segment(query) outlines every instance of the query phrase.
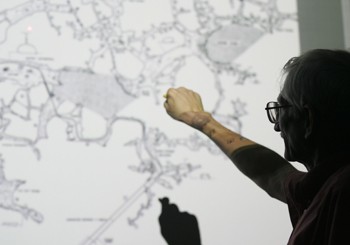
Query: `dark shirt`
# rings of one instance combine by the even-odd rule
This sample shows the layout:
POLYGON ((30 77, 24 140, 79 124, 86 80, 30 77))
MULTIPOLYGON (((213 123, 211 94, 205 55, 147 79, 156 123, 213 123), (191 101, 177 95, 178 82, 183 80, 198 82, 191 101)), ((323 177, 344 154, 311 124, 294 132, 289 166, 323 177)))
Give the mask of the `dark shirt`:
POLYGON ((307 173, 298 172, 290 174, 285 181, 285 192, 291 220, 294 228, 289 240, 288 245, 327 245, 350 244, 350 161, 349 157, 340 156, 328 161, 324 161, 307 173))

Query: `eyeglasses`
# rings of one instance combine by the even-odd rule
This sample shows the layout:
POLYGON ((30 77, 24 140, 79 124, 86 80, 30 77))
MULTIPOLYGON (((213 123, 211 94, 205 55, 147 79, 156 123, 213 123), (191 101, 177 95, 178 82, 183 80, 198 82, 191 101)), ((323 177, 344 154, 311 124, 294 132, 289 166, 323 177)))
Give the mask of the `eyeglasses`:
POLYGON ((267 115, 270 122, 275 124, 278 123, 279 117, 280 109, 283 108, 291 107, 292 105, 287 104, 285 105, 281 105, 277 102, 268 102, 265 109, 267 111, 267 115))

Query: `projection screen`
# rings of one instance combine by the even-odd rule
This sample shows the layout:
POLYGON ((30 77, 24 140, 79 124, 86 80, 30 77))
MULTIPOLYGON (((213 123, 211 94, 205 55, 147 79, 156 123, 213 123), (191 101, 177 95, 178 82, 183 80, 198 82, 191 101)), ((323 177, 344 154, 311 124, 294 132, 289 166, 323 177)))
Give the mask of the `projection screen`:
POLYGON ((234 166, 207 137, 168 116, 163 107, 163 94, 171 87, 186 87, 201 94, 205 109, 227 127, 271 148, 283 155, 283 141, 268 121, 264 109, 267 102, 276 100, 281 86, 281 68, 290 57, 299 55, 296 1, 267 0, 2 0, 0 6, 0 231, 0 243, 7 245, 101 245, 167 244, 160 233, 158 220, 161 210, 159 198, 167 197, 183 211, 193 214, 198 218, 202 244, 285 244, 291 231, 287 205, 271 198, 237 170, 234 166))

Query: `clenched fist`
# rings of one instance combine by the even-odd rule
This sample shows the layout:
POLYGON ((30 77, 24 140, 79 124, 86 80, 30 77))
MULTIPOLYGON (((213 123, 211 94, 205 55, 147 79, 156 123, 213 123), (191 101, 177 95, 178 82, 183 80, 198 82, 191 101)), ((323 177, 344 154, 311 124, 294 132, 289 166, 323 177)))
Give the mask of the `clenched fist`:
POLYGON ((176 120, 182 121, 190 125, 191 125, 191 118, 198 112, 204 112, 201 98, 199 94, 191 90, 182 87, 176 89, 171 87, 167 92, 166 97, 166 101, 164 102, 164 106, 167 112, 170 116, 176 120))

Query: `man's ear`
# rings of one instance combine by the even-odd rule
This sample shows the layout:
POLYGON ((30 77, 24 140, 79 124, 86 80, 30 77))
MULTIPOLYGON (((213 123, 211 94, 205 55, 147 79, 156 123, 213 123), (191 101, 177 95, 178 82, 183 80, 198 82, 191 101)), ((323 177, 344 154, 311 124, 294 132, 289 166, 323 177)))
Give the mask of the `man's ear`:
POLYGON ((307 105, 304 106, 305 114, 305 133, 304 137, 305 139, 309 139, 314 131, 315 129, 315 119, 313 110, 307 105))

